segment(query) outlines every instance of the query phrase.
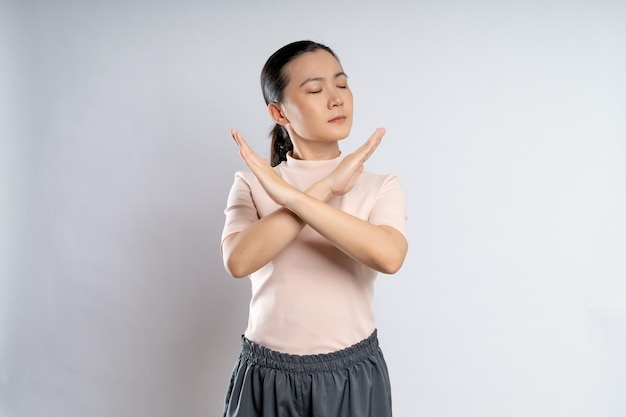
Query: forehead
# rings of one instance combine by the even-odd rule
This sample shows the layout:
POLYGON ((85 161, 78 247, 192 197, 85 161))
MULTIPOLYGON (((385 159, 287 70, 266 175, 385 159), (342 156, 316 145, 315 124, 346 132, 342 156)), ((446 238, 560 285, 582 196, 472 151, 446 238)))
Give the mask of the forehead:
POLYGON ((342 71, 342 67, 335 57, 327 51, 321 49, 313 52, 307 52, 293 60, 285 66, 285 72, 287 75, 290 83, 299 83, 307 79, 319 77, 330 78, 334 77, 337 73, 342 71))

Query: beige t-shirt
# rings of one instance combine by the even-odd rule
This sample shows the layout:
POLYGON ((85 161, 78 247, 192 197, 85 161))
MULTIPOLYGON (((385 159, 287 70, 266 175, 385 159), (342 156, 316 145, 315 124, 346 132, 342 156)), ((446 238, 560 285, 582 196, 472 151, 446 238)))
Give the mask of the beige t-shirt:
MULTIPOLYGON (((296 238, 275 258, 250 276, 252 288, 248 325, 245 334, 248 339, 274 350, 294 354, 315 354, 332 352, 348 347, 368 337, 376 327, 372 307, 373 287, 376 271, 356 261, 337 248, 309 226, 305 226, 296 238)), ((328 203, 348 213, 377 225, 390 225, 406 236, 406 205, 404 193, 396 175, 378 175, 363 171, 349 192, 342 196, 333 197, 328 203)), ((267 194, 252 172, 237 172, 228 198, 222 241, 230 234, 242 231, 249 225, 280 207, 267 194)), ((300 160, 289 158, 275 168, 282 178, 302 191, 329 174, 340 162, 342 158, 318 161, 300 160)))

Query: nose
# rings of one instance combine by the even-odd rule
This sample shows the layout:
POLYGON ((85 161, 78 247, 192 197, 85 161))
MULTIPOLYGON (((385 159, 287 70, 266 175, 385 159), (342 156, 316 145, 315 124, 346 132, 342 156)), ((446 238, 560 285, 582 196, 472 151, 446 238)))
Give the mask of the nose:
POLYGON ((328 105, 329 109, 331 109, 335 107, 338 107, 343 105, 343 100, 341 96, 338 91, 334 90, 332 90, 332 92, 329 98, 329 102, 328 105))

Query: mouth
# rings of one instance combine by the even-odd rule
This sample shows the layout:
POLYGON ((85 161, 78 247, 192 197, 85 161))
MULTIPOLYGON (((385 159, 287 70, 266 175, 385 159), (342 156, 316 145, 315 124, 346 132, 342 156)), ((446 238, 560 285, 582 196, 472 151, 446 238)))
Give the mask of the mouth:
POLYGON ((345 116, 338 116, 328 121, 330 123, 340 123, 346 120, 348 118, 345 116))

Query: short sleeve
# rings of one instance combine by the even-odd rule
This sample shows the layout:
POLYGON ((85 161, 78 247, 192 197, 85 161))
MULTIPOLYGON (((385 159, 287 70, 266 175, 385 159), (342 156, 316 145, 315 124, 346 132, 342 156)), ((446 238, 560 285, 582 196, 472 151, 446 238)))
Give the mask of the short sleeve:
POLYGON ((226 237, 234 233, 240 232, 259 219, 259 215, 253 200, 250 184, 246 179, 244 173, 240 171, 235 174, 234 182, 229 193, 227 201, 227 205, 224 211, 226 217, 221 240, 222 243, 226 237))
POLYGON ((378 225, 387 225, 392 227, 399 231, 407 239, 407 232, 406 223, 407 219, 406 200, 405 194, 398 177, 395 175, 389 175, 384 180, 379 193, 370 213, 368 220, 371 224, 378 225))

